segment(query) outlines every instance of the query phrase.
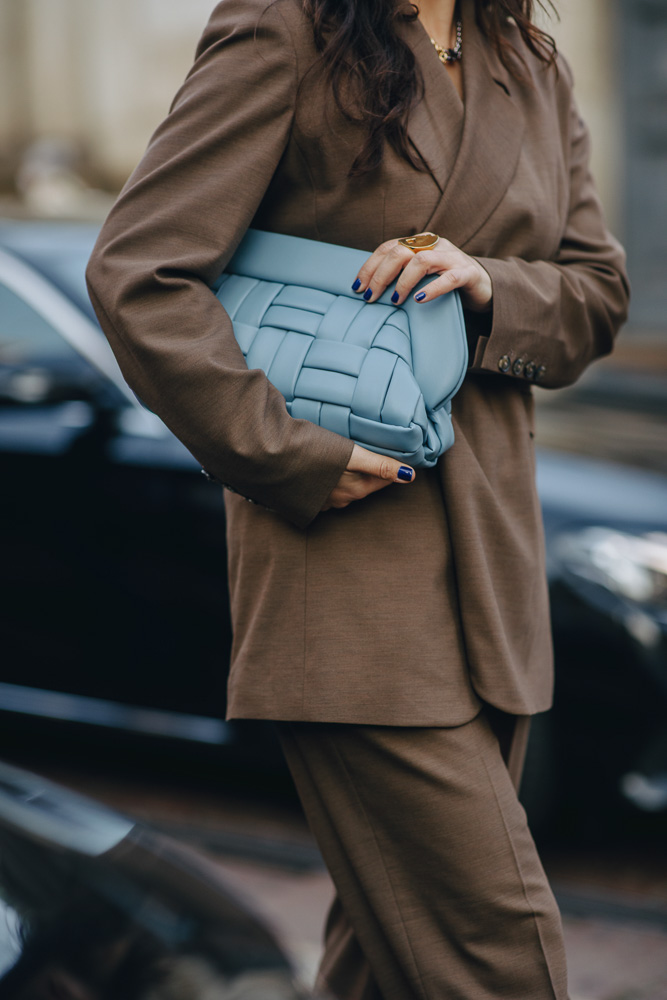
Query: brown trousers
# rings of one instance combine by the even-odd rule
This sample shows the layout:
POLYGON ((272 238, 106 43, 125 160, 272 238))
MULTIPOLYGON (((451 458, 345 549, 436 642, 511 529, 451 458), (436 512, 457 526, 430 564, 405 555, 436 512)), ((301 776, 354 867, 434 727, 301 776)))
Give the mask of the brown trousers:
POLYGON ((305 811, 338 892, 327 921, 324 956, 319 970, 318 987, 341 1000, 567 1000, 567 978, 560 917, 517 797, 530 719, 515 718, 488 707, 470 722, 455 728, 404 728, 308 723, 279 723, 282 744, 305 811))

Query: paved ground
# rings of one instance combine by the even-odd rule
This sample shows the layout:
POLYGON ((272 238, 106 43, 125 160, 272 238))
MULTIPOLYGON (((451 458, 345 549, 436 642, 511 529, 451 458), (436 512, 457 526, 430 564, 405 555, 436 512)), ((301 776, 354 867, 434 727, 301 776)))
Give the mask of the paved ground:
MULTIPOLYGON (((566 914, 564 918, 565 935, 569 961, 572 1000, 664 1000, 667 995, 667 931, 647 923, 604 920, 598 917, 574 917, 566 914)), ((238 861, 220 861, 221 866, 232 883, 254 901, 282 935, 306 979, 311 977, 317 963, 322 922, 332 895, 332 888, 326 872, 296 874, 238 861)))
MULTIPOLYGON (((276 929, 306 980, 312 979, 319 955, 322 926, 333 889, 300 813, 289 801, 270 795, 251 797, 209 787, 158 786, 141 778, 96 777, 86 773, 51 766, 52 777, 194 843, 216 860, 232 885, 255 905, 276 929)), ((665 1000, 667 996, 667 858, 663 852, 630 845, 626 848, 550 849, 544 860, 564 910, 564 927, 569 960, 572 1000, 665 1000)))

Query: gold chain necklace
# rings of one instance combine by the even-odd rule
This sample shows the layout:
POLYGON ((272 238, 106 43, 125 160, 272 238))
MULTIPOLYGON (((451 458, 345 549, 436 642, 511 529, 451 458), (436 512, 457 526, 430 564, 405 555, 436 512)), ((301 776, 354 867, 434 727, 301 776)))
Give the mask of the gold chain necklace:
POLYGON ((456 20, 456 36, 454 48, 447 48, 442 46, 431 37, 430 40, 435 49, 439 59, 445 65, 455 62, 460 61, 462 57, 462 22, 460 18, 456 20))

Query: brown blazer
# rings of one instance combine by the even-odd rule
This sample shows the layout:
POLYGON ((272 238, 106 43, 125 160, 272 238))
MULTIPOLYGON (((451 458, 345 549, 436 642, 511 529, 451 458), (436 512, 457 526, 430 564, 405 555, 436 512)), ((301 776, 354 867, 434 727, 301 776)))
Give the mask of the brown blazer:
POLYGON ((317 68, 311 30, 298 0, 225 0, 217 6, 201 40, 193 68, 101 232, 88 272, 93 303, 129 383, 215 476, 242 495, 226 494, 230 585, 234 638, 228 712, 235 717, 427 726, 459 724, 476 714, 480 697, 506 711, 524 714, 547 709, 552 694, 551 646, 541 518, 534 479, 532 372, 538 367, 542 386, 559 387, 574 381, 591 360, 609 351, 628 304, 622 250, 607 231, 587 167, 588 139, 571 98, 571 73, 561 60, 559 75, 530 56, 511 23, 505 29, 526 60, 532 80, 522 85, 508 73, 475 27, 472 0, 463 0, 465 110, 419 22, 401 27, 424 75, 425 95, 410 117, 410 139, 430 170, 421 173, 388 149, 381 169, 360 179, 347 176, 362 139, 359 127, 341 117, 317 68), (318 513, 347 463, 350 441, 288 415, 281 397, 259 370, 247 371, 227 315, 208 288, 250 226, 371 250, 391 237, 432 229, 480 259, 491 275, 494 291, 492 324, 471 329, 471 370, 453 405, 456 442, 433 470, 420 470, 413 486, 389 487, 346 509, 318 513))

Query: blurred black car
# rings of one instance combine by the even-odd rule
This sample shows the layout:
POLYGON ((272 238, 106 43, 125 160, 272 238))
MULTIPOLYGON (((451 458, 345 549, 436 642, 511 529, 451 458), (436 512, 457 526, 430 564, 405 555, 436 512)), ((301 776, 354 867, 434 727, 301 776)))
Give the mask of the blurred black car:
MULTIPOLYGON (((219 490, 202 477, 197 463, 155 415, 145 409, 126 386, 93 316, 84 285, 84 268, 95 238, 95 227, 5 223, 0 225, 0 428, 2 564, 0 707, 7 719, 39 715, 196 741, 216 747, 234 741, 236 729, 223 721, 230 635, 225 584, 225 536, 219 490)), ((564 787, 570 802, 624 801, 644 811, 667 811, 667 475, 556 452, 538 452, 538 485, 544 513, 557 668, 555 711, 536 720, 524 791, 536 824, 550 815, 564 787)))
POLYGON ((156 416, 145 409, 126 386, 87 302, 83 271, 96 233, 92 227, 7 227, 0 236, 0 248, 13 238, 14 253, 0 252, 0 448, 2 467, 2 599, 0 607, 1 680, 17 689, 2 688, 0 704, 40 711, 45 702, 34 690, 59 692, 48 700, 47 712, 80 715, 93 722, 162 729, 168 720, 155 710, 180 713, 169 721, 175 732, 217 742, 226 736, 217 720, 223 715, 230 634, 224 567, 225 533, 219 491, 204 480, 194 459, 156 416), (190 714, 210 717, 208 724, 187 719, 190 714), (153 710, 135 713, 121 706, 153 710))
POLYGON ((541 452, 538 461, 538 487, 544 516, 556 675, 554 707, 550 713, 535 717, 523 793, 535 826, 552 818, 557 803, 568 803, 571 811, 599 818, 622 803, 646 813, 667 813, 667 476, 563 453, 541 452))
POLYGON ((294 982, 290 963, 271 932, 231 891, 214 864, 173 840, 25 771, 0 762, 0 999, 5 1000, 190 1000, 296 1000, 303 995, 294 982))

